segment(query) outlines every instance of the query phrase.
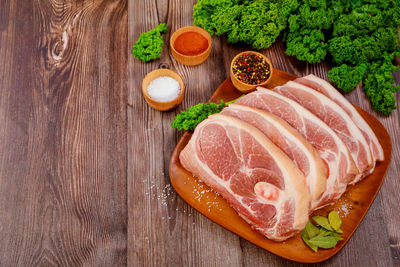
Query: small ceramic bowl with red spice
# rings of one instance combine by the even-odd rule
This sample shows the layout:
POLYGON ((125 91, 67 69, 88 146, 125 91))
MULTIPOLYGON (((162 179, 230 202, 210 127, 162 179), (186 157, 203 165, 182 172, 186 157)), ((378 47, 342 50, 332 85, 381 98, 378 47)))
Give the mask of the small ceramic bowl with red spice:
POLYGON ((170 39, 170 46, 173 57, 180 63, 184 65, 192 66, 201 64, 207 59, 210 54, 211 50, 212 40, 210 34, 205 30, 199 27, 193 26, 189 26, 178 29, 172 35, 170 39))
POLYGON ((273 70, 272 65, 268 58, 262 54, 254 51, 247 51, 237 54, 232 61, 230 70, 230 74, 231 80, 234 86, 241 92, 246 93, 253 90, 259 86, 266 86, 270 82, 272 75, 273 70))

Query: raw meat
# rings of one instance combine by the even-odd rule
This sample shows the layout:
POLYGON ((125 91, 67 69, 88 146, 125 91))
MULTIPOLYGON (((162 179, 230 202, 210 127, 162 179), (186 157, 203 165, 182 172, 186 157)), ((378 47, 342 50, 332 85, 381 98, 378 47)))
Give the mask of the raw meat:
POLYGON ((360 130, 344 110, 332 100, 317 91, 296 82, 290 81, 282 86, 276 87, 272 90, 295 101, 313 113, 334 130, 347 146, 360 173, 349 183, 356 183, 371 170, 374 166, 375 161, 372 157, 371 151, 368 144, 360 130))
POLYGON ((318 153, 307 140, 286 122, 273 114, 257 109, 242 105, 232 104, 222 110, 221 114, 234 117, 248 123, 257 128, 262 132, 276 145, 291 158, 297 166, 304 174, 306 178, 306 182, 311 194, 311 211, 318 206, 319 199, 326 189, 327 173, 327 169, 318 153))
POLYGON ((295 81, 302 84, 314 89, 325 95, 331 99, 336 103, 343 108, 362 132, 371 149, 372 155, 375 160, 382 161, 384 160, 384 153, 382 147, 379 142, 375 134, 372 130, 368 124, 357 111, 353 105, 338 91, 328 82, 316 76, 311 74, 301 78, 296 79, 295 81))
POLYGON ((295 129, 310 142, 313 147, 318 151, 320 156, 328 167, 328 172, 327 187, 325 192, 319 201, 318 208, 332 203, 339 198, 345 191, 348 183, 353 180, 358 171, 347 147, 344 143, 330 127, 309 111, 296 102, 275 92, 259 87, 256 91, 245 96, 236 101, 236 103, 249 106, 267 111, 283 119, 295 129))
POLYGON ((255 229, 271 239, 278 241, 285 240, 303 229, 308 220, 310 197, 303 173, 297 167, 289 157, 276 146, 262 133, 256 128, 244 122, 232 117, 217 114, 211 116, 197 126, 191 139, 180 155, 180 161, 185 168, 223 196, 238 213, 242 217, 255 229))

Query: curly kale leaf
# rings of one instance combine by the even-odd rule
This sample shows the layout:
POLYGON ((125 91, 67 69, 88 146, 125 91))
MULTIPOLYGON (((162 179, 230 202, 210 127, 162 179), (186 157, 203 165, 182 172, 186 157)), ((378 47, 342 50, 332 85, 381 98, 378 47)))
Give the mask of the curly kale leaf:
POLYGON ((381 25, 383 21, 381 13, 374 16, 366 12, 362 13, 358 13, 354 11, 349 14, 344 14, 340 15, 336 21, 333 26, 333 31, 332 36, 347 36, 354 37, 363 35, 375 30, 381 25))
POLYGON ((281 31, 287 27, 287 19, 291 11, 295 10, 299 5, 296 0, 288 0, 284 1, 255 1, 251 2, 242 14, 240 25, 239 36, 240 41, 252 45, 253 48, 258 49, 262 49, 267 48, 273 44, 281 31))
POLYGON ((279 29, 281 26, 274 23, 266 23, 262 28, 255 37, 253 42, 252 44, 253 48, 258 49, 258 50, 270 47, 275 41, 276 39, 279 35, 281 30, 279 29))
POLYGON ((345 35, 332 38, 328 43, 329 45, 329 51, 334 61, 339 64, 346 63, 356 65, 376 60, 376 59, 380 58, 383 53, 393 51, 397 43, 397 28, 384 28, 382 27, 367 35, 362 35, 356 38, 349 35, 345 35))
POLYGON ((332 4, 328 1, 324 0, 309 0, 302 3, 297 10, 293 11, 288 20, 288 28, 285 35, 284 40, 286 44, 286 53, 292 56, 296 56, 298 59, 312 63, 321 62, 326 56, 328 47, 324 31, 330 28, 341 9, 328 8, 332 4))
POLYGON ((324 35, 321 30, 315 29, 309 29, 305 28, 297 31, 289 32, 285 38, 287 47, 286 54, 292 56, 296 56, 298 59, 312 63, 320 62, 325 58, 327 51, 327 46, 324 35))
POLYGON ((349 92, 353 90, 361 81, 364 76, 368 66, 367 64, 362 64, 358 66, 353 67, 345 64, 340 65, 342 66, 335 67, 331 69, 328 73, 328 75, 329 79, 345 92, 349 92))
POLYGON ((141 33, 138 39, 133 46, 132 53, 134 57, 143 61, 143 62, 147 62, 155 59, 160 58, 162 50, 164 43, 162 38, 162 34, 168 33, 168 28, 165 23, 161 23, 153 29, 147 32, 141 33))
POLYGON ((343 36, 332 38, 334 39, 329 40, 329 51, 332 56, 334 61, 339 64, 346 63, 357 63, 358 61, 356 54, 356 52, 358 48, 353 46, 353 41, 350 36, 345 35, 347 36, 343 36))
POLYGON ((226 33, 230 31, 234 28, 238 28, 242 11, 242 7, 238 5, 234 5, 225 9, 219 9, 221 10, 215 12, 211 17, 211 18, 214 23, 213 25, 215 29, 215 33, 216 35, 220 35, 226 33))
POLYGON ((201 27, 208 31, 212 36, 215 31, 215 22, 211 17, 216 14, 221 10, 225 10, 230 7, 238 4, 238 0, 199 0, 193 7, 193 24, 196 26, 201 27))
POLYGON ((287 47, 286 54, 295 56, 301 60, 305 60, 311 63, 319 62, 327 56, 331 57, 333 61, 337 66, 331 69, 328 74, 330 79, 345 92, 353 90, 359 82, 363 82, 364 89, 374 109, 388 115, 396 107, 394 92, 398 91, 399 87, 394 85, 392 73, 397 69, 390 63, 394 56, 393 51, 398 48, 398 27, 400 23, 400 1, 394 0, 304 0, 298 9, 291 12, 288 21, 288 26, 284 34, 284 41, 287 47))
POLYGON ((319 2, 317 3, 311 3, 315 5, 315 8, 305 2, 299 9, 299 16, 301 19, 300 24, 309 28, 315 28, 320 30, 325 29, 325 30, 330 28, 336 16, 336 12, 332 9, 327 8, 327 1, 307 1, 310 2, 319 2))
POLYGON ((377 110, 387 114, 395 107, 395 99, 393 93, 399 88, 393 85, 392 78, 393 66, 388 59, 398 46, 398 26, 400 26, 400 0, 284 0, 199 0, 194 7, 194 24, 204 28, 212 34, 225 34, 227 42, 248 44, 257 49, 267 48, 276 40, 280 33, 284 31, 283 40, 286 45, 286 53, 299 59, 313 63, 320 62, 328 56, 336 66, 330 70, 329 77, 340 88, 346 92, 351 91, 362 80, 366 94, 371 100, 372 106, 377 110))
POLYGON ((161 35, 161 33, 163 34, 167 34, 168 32, 168 28, 166 24, 164 23, 162 23, 160 24, 154 28, 154 30, 160 33, 161 35))
POLYGON ((269 47, 276 39, 281 31, 285 26, 279 20, 279 4, 269 3, 265 1, 255 1, 250 4, 243 10, 239 26, 240 27, 239 34, 239 38, 240 42, 246 43, 252 45, 256 49, 261 49, 269 47))
POLYGON ((280 8, 281 19, 283 19, 286 21, 289 16, 292 12, 295 12, 298 8, 300 4, 298 0, 285 0, 281 1, 278 1, 276 2, 281 3, 280 8))
POLYGON ((261 49, 269 47, 276 39, 287 24, 287 18, 291 12, 297 8, 298 4, 298 0, 287 0, 281 1, 269 0, 256 0, 252 1, 242 0, 230 1, 224 0, 220 1, 214 0, 200 0, 194 7, 194 15, 193 13, 194 24, 205 29, 211 34, 221 35, 226 34, 228 43, 244 43, 250 45, 256 49, 261 49))
POLYGON ((175 117, 170 127, 180 130, 189 130, 193 131, 197 125, 207 118, 210 115, 218 113, 228 104, 221 100, 220 105, 212 102, 208 103, 200 103, 196 105, 189 107, 187 111, 183 111, 175 117))
POLYGON ((385 53, 391 53, 397 45, 398 39, 398 33, 397 26, 400 25, 400 2, 393 0, 381 1, 383 0, 371 0, 369 1, 362 1, 353 6, 345 13, 339 16, 333 25, 332 33, 332 37, 329 42, 329 52, 336 63, 340 64, 347 63, 345 64, 357 65, 377 60, 385 53))
POLYGON ((398 56, 398 50, 395 52, 390 54, 386 53, 384 54, 383 58, 372 63, 371 63, 363 80, 363 88, 367 96, 371 101, 371 103, 374 109, 386 115, 391 115, 392 110, 396 109, 396 98, 394 94, 400 90, 400 86, 394 84, 394 79, 392 73, 400 69, 398 66, 394 66, 392 63, 394 56, 398 56))
POLYGON ((326 9, 327 7, 327 1, 325 0, 304 0, 303 2, 307 5, 314 8, 321 8, 326 9))

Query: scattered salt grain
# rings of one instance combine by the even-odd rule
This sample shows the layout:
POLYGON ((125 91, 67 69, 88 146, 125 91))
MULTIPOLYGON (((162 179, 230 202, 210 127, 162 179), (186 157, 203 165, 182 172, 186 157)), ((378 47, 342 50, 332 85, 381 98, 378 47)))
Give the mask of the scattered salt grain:
MULTIPOLYGON (((147 189, 144 193, 148 198, 150 200, 156 200, 159 204, 161 206, 167 207, 176 197, 176 193, 172 186, 169 183, 162 185, 156 182, 158 179, 154 176, 149 179, 142 179, 142 183, 147 184, 147 189)), ((206 206, 208 212, 220 211, 223 209, 219 205, 218 193, 208 187, 200 181, 200 184, 194 185, 193 186, 194 199, 206 206), (209 194, 211 192, 214 194, 209 194)), ((174 211, 181 212, 194 220, 196 218, 193 213, 193 208, 185 209, 187 208, 182 209, 177 206, 174 211)), ((160 218, 163 220, 173 220, 176 216, 172 216, 166 211, 160 218)), ((192 224, 195 225, 195 222, 192 224)))
POLYGON ((340 217, 342 218, 347 217, 347 216, 353 208, 352 204, 345 198, 341 199, 340 198, 337 204, 337 211, 340 217))
POLYGON ((149 86, 147 87, 147 91, 150 97, 156 101, 165 102, 171 101, 175 99, 179 96, 181 89, 179 84, 178 81, 170 77, 166 76, 162 76, 157 78, 150 82, 149 86))

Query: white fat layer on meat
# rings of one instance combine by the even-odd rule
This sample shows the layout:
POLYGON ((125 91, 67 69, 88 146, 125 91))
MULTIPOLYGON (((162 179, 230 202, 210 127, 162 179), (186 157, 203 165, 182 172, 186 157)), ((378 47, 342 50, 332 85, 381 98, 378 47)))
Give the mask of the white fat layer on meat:
MULTIPOLYGON (((276 211, 275 217, 277 220, 274 226, 270 228, 266 229, 262 229, 258 228, 260 230, 267 233, 272 236, 275 234, 275 229, 278 224, 279 226, 280 220, 278 219, 282 218, 283 208, 283 204, 288 200, 286 196, 294 196, 294 202, 299 204, 299 197, 295 189, 296 187, 290 178, 285 166, 279 161, 275 161, 282 173, 282 178, 284 179, 285 189, 279 192, 279 199, 270 204, 275 207, 276 211)), ((232 191, 230 187, 230 181, 225 181, 221 179, 216 175, 213 172, 208 166, 198 159, 197 153, 193 156, 197 158, 198 162, 202 162, 202 168, 214 177, 214 181, 223 187, 233 196, 235 196, 235 199, 252 214, 255 212, 245 204, 243 202, 243 197, 239 196, 232 191)), ((294 219, 293 223, 292 228, 296 230, 301 230, 308 218, 308 212, 304 212, 304 210, 300 208, 295 210, 294 219), (304 220, 297 218, 301 218, 305 216, 304 220)), ((212 122, 220 125, 224 127, 232 125, 238 127, 238 125, 232 124, 225 121, 223 122, 219 120, 212 122)), ((258 139, 257 137, 253 136, 257 141, 258 143, 263 144, 264 141, 258 139)), ((251 224, 251 221, 243 216, 243 214, 240 214, 247 222, 251 224)), ((208 119, 209 121, 214 120, 209 117, 208 119)), ((267 147, 264 148, 268 151, 270 150, 267 147)), ((276 146, 272 142, 271 143, 272 146, 276 146)), ((240 143, 240 147, 242 147, 242 143, 240 143)), ((280 149, 276 147, 276 149, 280 151, 280 149)), ((304 187, 307 188, 305 185, 304 183, 304 187)), ((243 157, 240 158, 243 160, 243 157)))
MULTIPOLYGON (((347 172, 349 172, 351 164, 352 164, 350 155, 346 145, 343 142, 332 129, 321 120, 309 111, 302 106, 296 102, 288 98, 270 90, 260 87, 258 87, 255 93, 259 98, 263 94, 268 94, 274 97, 278 98, 282 100, 288 104, 288 106, 292 106, 300 116, 302 120, 303 124, 303 128, 305 129, 305 123, 304 118, 315 124, 320 126, 322 128, 331 135, 333 139, 339 150, 337 154, 339 155, 342 153, 349 156, 345 157, 347 164, 348 169, 347 172)), ((328 164, 329 170, 329 176, 327 180, 327 187, 325 193, 321 196, 321 200, 325 196, 336 192, 341 194, 345 192, 347 185, 341 184, 341 188, 335 188, 336 181, 340 179, 339 174, 338 164, 339 158, 335 157, 335 161, 324 161, 328 164)), ((324 153, 319 155, 322 157, 329 154, 324 150, 324 153)), ((303 133, 307 133, 304 130, 303 133)), ((303 136, 307 139, 307 136, 303 136)))
MULTIPOLYGON (((310 184, 310 192, 314 192, 315 183, 316 179, 316 166, 313 157, 308 150, 300 140, 286 130, 286 128, 269 117, 259 113, 256 109, 252 109, 254 110, 250 110, 250 112, 253 112, 258 114, 264 118, 265 120, 274 125, 276 129, 278 129, 280 133, 284 136, 286 141, 287 140, 293 142, 299 148, 303 151, 310 165, 310 174, 306 177, 311 177, 312 181, 310 184)), ((242 110, 248 110, 250 109, 246 106, 241 106, 235 105, 232 110, 232 111, 237 112, 241 109, 242 110)))
MULTIPOLYGON (((359 146, 359 141, 361 144, 367 153, 366 153, 368 165, 372 165, 373 159, 371 153, 370 148, 364 136, 360 130, 355 124, 348 114, 337 104, 326 96, 319 92, 313 89, 296 82, 290 81, 284 85, 298 89, 311 94, 315 96, 320 102, 323 108, 329 107, 333 110, 337 112, 344 120, 346 124, 348 131, 351 135, 340 133, 350 140, 352 140, 357 146, 357 150, 353 151, 350 151, 356 164, 357 167, 361 172, 359 163, 358 158, 359 153, 361 153, 359 146)), ((351 182, 353 183, 357 182, 362 176, 362 172, 351 182)))
MULTIPOLYGON (((367 134, 373 144, 377 147, 379 155, 371 155, 379 160, 383 160, 384 156, 383 149, 377 138, 375 134, 367 123, 357 111, 353 105, 335 88, 328 82, 314 75, 309 75, 302 78, 314 82, 320 85, 325 93, 334 101, 338 104, 345 107, 349 115, 357 126, 363 131, 367 134)), ((371 149, 372 151, 372 146, 371 149)))

